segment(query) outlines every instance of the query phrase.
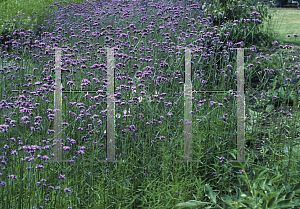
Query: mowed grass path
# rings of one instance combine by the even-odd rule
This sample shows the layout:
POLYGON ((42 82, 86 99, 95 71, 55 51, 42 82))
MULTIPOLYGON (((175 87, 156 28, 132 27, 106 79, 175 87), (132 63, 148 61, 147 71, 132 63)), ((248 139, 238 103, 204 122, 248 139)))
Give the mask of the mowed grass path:
POLYGON ((292 37, 293 34, 300 34, 300 9, 283 9, 271 8, 271 20, 268 22, 264 22, 263 25, 262 31, 266 32, 266 34, 271 33, 270 35, 275 37, 277 40, 289 43, 299 44, 300 46, 300 40, 297 38, 292 37), (270 27, 275 33, 273 34, 271 30, 267 31, 270 27), (287 33, 291 35, 291 37, 287 37, 287 33))

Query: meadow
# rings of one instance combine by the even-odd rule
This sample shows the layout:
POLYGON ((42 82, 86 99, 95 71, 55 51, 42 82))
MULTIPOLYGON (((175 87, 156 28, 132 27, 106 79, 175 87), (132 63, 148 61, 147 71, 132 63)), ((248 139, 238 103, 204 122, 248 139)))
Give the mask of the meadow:
POLYGON ((248 6, 230 1, 231 13, 218 8, 219 1, 115 1, 111 2, 59 1, 5 0, 1 2, 0 71, 1 86, 0 127, 1 170, 0 175, 0 208, 68 208, 262 208, 300 208, 299 147, 300 131, 299 110, 300 91, 299 84, 300 74, 298 69, 299 57, 292 56, 298 53, 294 46, 299 45, 299 29, 291 27, 300 23, 295 16, 300 10, 277 10, 256 2, 248 6), (105 93, 86 93, 86 91, 107 90, 107 55, 104 47, 116 47, 115 52, 115 159, 122 162, 98 162, 106 159, 107 97, 105 93), (62 47, 61 72, 63 91, 86 90, 78 93, 62 94, 63 159, 71 162, 48 162, 54 158, 54 113, 55 47, 62 47), (193 94, 192 119, 193 159, 200 162, 175 162, 184 159, 184 110, 185 52, 184 47, 197 48, 192 50, 192 90, 208 92, 193 94), (252 48, 244 50, 245 96, 245 155, 247 162, 233 163, 237 156, 236 82, 237 50, 228 48, 252 48), (210 93, 222 89, 223 93, 210 93), (276 53, 268 54, 273 49, 276 53))

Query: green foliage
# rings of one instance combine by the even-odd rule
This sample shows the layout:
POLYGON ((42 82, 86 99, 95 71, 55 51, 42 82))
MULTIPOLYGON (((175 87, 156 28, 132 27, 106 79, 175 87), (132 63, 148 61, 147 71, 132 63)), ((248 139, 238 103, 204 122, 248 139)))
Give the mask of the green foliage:
MULTIPOLYGON (((270 176, 267 169, 261 169, 260 172, 253 170, 253 176, 250 180, 246 172, 245 175, 238 175, 239 179, 242 179, 248 186, 248 191, 242 192, 240 188, 236 189, 236 195, 230 195, 232 196, 225 195, 220 198, 222 205, 226 204, 228 206, 226 208, 232 208, 236 209, 243 208, 259 208, 263 209, 280 208, 291 208, 296 206, 300 206, 300 198, 295 198, 295 194, 300 192, 300 185, 299 181, 291 190, 291 185, 287 183, 283 184, 280 188, 273 183, 276 182, 283 176, 277 170, 277 174, 274 176, 270 176)), ((217 204, 216 195, 208 184, 205 184, 204 188, 205 194, 211 201, 212 203, 205 202, 193 200, 183 203, 179 203, 174 206, 177 207, 192 207, 203 206, 209 204, 213 205, 214 207, 210 206, 204 208, 224 208, 217 204)), ((234 165, 237 167, 244 169, 243 163, 238 163, 241 165, 234 165)), ((247 154, 246 157, 247 160, 247 154)))
MULTIPOLYGON (((31 13, 35 12, 37 14, 37 18, 39 22, 44 18, 40 17, 40 15, 42 15, 46 13, 46 8, 42 6, 53 3, 50 1, 43 1, 45 2, 39 1, 35 1, 34 4, 31 0, 23 2, 9 0, 1 3, 1 14, 3 14, 3 16, 1 16, 0 23, 0 34, 2 34, 3 30, 7 29, 6 23, 10 23, 8 25, 9 30, 13 30, 17 25, 15 19, 16 21, 17 15, 21 15, 24 13, 27 17, 31 17, 34 15, 31 13)), ((20 27, 24 27, 27 23, 26 24, 27 20, 22 20, 25 18, 20 18, 22 19, 17 21, 20 22, 20 27)))
POLYGON ((287 83, 285 83, 285 79, 280 79, 280 76, 276 75, 274 79, 271 79, 272 83, 272 87, 270 88, 266 91, 262 91, 261 93, 262 97, 258 98, 256 98, 257 102, 255 107, 260 108, 265 108, 268 112, 284 104, 289 106, 293 106, 295 107, 299 105, 297 101, 299 101, 300 100, 300 96, 297 92, 297 86, 293 83, 291 81, 287 81, 287 83))
POLYGON ((37 31, 37 19, 33 19, 29 18, 26 19, 22 18, 15 18, 11 20, 7 20, 2 23, 2 29, 1 36, 5 37, 1 40, 0 39, 0 43, 8 45, 8 47, 7 52, 10 53, 12 52, 12 46, 11 48, 12 43, 7 43, 8 41, 12 39, 16 40, 20 38, 21 38, 19 34, 14 34, 14 31, 18 30, 22 28, 23 31, 30 30, 36 33, 37 31), (9 37, 6 36, 11 36, 9 37))
MULTIPOLYGON (((293 106, 291 105, 296 105, 297 101, 300 100, 300 96, 295 90, 291 90, 291 89, 289 86, 285 85, 280 87, 278 88, 280 89, 272 90, 274 91, 270 90, 268 92, 271 98, 274 96, 276 96, 277 101, 276 101, 275 105, 279 103, 281 103, 281 105, 284 101, 287 105, 293 106)), ((271 101, 270 102, 271 104, 271 101)))
MULTIPOLYGON (((228 1, 217 1, 213 4, 203 5, 201 9, 205 9, 205 15, 213 24, 213 26, 218 26, 220 36, 219 36, 223 43, 230 41, 234 43, 243 42, 242 48, 252 48, 254 44, 257 50, 264 49, 270 47, 275 40, 274 38, 263 33, 261 29, 263 22, 271 18, 269 7, 256 2, 245 0, 237 2, 232 0, 228 1), (238 5, 247 5, 247 7, 243 6, 238 5), (227 26, 229 22, 230 27, 227 26), (253 20, 259 20, 258 22, 253 20), (227 27, 220 27, 225 26, 227 27)), ((263 70, 265 69, 275 69, 277 62, 274 61, 269 64, 269 60, 261 60, 261 64, 258 64, 252 60, 255 67, 246 68, 245 73, 250 74, 251 82, 255 85, 254 81, 268 73, 263 70), (263 71, 261 75, 258 74, 259 71, 263 71)), ((220 59, 216 59, 216 63, 218 66, 222 66, 224 60, 220 59)), ((251 51, 246 49, 243 54, 246 56, 250 55, 251 51)), ((208 23, 199 22, 199 27, 201 28, 208 23)), ((216 45, 217 50, 221 50, 223 49, 221 45, 216 45)), ((231 55, 228 61, 236 62, 231 55)), ((214 43, 207 42, 208 47, 214 43)), ((268 74, 269 78, 273 78, 274 77, 268 74)), ((259 80, 256 84, 260 84, 259 80)))
POLYGON ((227 22, 233 23, 237 24, 229 31, 233 42, 238 42, 242 41, 245 43, 245 47, 250 47, 256 44, 257 48, 262 47, 269 47, 274 40, 275 39, 260 32, 260 26, 266 21, 271 18, 269 8, 269 6, 263 5, 257 0, 254 2, 251 0, 243 0, 239 1, 233 0, 217 0, 214 4, 210 4, 206 11, 206 15, 210 14, 213 20, 214 26, 219 26, 227 22), (252 22, 246 23, 247 27, 244 28, 244 19, 250 19, 252 22), (252 19, 257 19, 262 22, 255 22, 251 20, 252 19), (245 5, 249 7, 239 6, 240 5, 245 5), (239 22, 233 22, 235 21, 241 21, 239 22), (256 14, 253 12, 257 12, 256 14), (216 18, 213 17, 216 16, 216 18))
MULTIPOLYGON (((51 0, 40 1, 38 0, 32 1, 34 0, 22 1, 8 0, 0 3, 0 12, 3 16, 0 16, 0 36, 4 36, 4 39, 0 40, 0 45, 3 44, 12 39, 18 40, 17 39, 21 38, 18 34, 12 35, 15 30, 23 28, 23 31, 32 30, 37 38, 42 34, 44 30, 50 32, 51 28, 40 29, 42 25, 48 27, 44 19, 48 19, 52 17, 51 12, 54 10, 58 10, 60 6, 66 5, 73 0, 65 0, 65 3, 59 3, 59 5, 53 5, 55 1, 51 0), (8 34, 11 37, 6 38, 8 34)), ((8 46, 7 52, 9 55, 12 51, 11 42, 8 46)), ((84 0, 75 0, 80 3, 85 2, 84 0)), ((31 39, 31 43, 29 46, 33 43, 31 39)))

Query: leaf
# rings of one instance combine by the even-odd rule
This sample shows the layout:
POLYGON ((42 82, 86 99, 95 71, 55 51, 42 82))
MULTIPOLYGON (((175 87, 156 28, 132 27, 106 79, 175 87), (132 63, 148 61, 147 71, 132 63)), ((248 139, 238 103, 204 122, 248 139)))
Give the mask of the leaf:
POLYGON ((267 208, 273 207, 277 199, 277 196, 273 197, 268 203, 267 208))
POLYGON ((260 184, 260 188, 263 190, 267 190, 265 188, 265 184, 266 180, 265 180, 260 184))
POLYGON ((254 169, 253 172, 252 170, 254 177, 253 178, 254 182, 258 177, 258 175, 259 175, 257 171, 256 173, 254 169))
POLYGON ((258 181, 264 178, 260 178, 264 175, 264 173, 268 171, 268 170, 265 169, 258 174, 258 171, 254 172, 256 171, 253 171, 254 175, 253 180, 254 184, 258 182, 260 182, 258 181))
MULTIPOLYGON (((275 87, 276 89, 277 79, 278 75, 276 75, 274 80, 275 80, 273 84, 273 88, 272 91, 274 92, 275 87)), ((269 94, 270 94, 270 93, 269 92, 269 94)), ((276 96, 277 96, 277 95, 276 94, 276 96)))
POLYGON ((287 200, 288 200, 292 199, 295 194, 295 193, 296 192, 292 191, 288 193, 287 194, 285 198, 287 200))
POLYGON ((275 188, 274 186, 267 186, 267 191, 268 189, 269 193, 273 193, 275 191, 274 187, 275 188))
POLYGON ((238 209, 247 209, 249 207, 245 206, 241 206, 243 207, 238 207, 238 209))
POLYGON ((239 202, 241 199, 241 191, 239 187, 238 190, 236 190, 237 195, 236 202, 239 202))
POLYGON ((254 195, 256 198, 259 193, 261 197, 258 198, 260 199, 267 199, 268 193, 267 195, 264 191, 260 190, 255 190, 254 188, 254 195))
POLYGON ((300 198, 296 198, 298 199, 294 199, 293 202, 298 206, 300 206, 300 198))
POLYGON ((280 195, 282 193, 285 187, 286 186, 282 185, 278 192, 280 195))
POLYGON ((248 204, 253 203, 253 199, 248 199, 246 200, 241 200, 240 203, 242 203, 246 205, 250 205, 248 204))
POLYGON ((279 93, 280 97, 284 98, 284 88, 282 87, 280 87, 278 91, 279 91, 279 93))
POLYGON ((277 174, 277 176, 273 178, 269 181, 268 185, 272 185, 273 183, 274 182, 278 180, 282 175, 281 174, 277 174))
POLYGON ((269 170, 264 169, 266 170, 264 170, 259 174, 258 178, 253 181, 256 182, 261 179, 261 177, 269 170))
POLYGON ((276 208, 290 208, 295 206, 291 200, 284 200, 279 202, 278 202, 276 206, 276 208))
POLYGON ((269 200, 275 196, 277 196, 281 193, 277 191, 274 192, 274 186, 271 186, 267 188, 269 192, 268 194, 267 192, 268 196, 268 200, 269 200))
POLYGON ((244 175, 238 175, 238 177, 243 179, 246 184, 248 184, 248 181, 244 175))
POLYGON ((231 197, 227 196, 229 195, 225 195, 222 197, 221 198, 223 201, 224 202, 229 205, 231 205, 231 199, 232 201, 231 197))
POLYGON ((300 191, 300 182, 296 185, 295 186, 292 191, 296 191, 294 192, 299 193, 300 191))
POLYGON ((191 207, 202 206, 206 204, 210 204, 212 203, 199 201, 194 200, 190 200, 190 201, 183 203, 178 203, 174 206, 177 207, 191 207))
POLYGON ((262 114, 260 112, 256 112, 250 109, 249 108, 250 118, 251 116, 250 122, 252 126, 256 123, 256 118, 262 114))
MULTIPOLYGON (((246 131, 251 131, 253 126, 251 125, 246 125, 246 131)), ((250 136, 249 138, 251 138, 250 136)))
POLYGON ((267 112, 271 112, 274 108, 274 105, 267 105, 266 110, 267 112))
POLYGON ((205 188, 204 188, 206 196, 208 196, 212 202, 216 204, 216 196, 209 185, 207 184, 205 184, 205 188))
POLYGON ((291 191, 289 190, 291 189, 289 184, 287 183, 284 185, 287 192, 291 191))
POLYGON ((271 188, 266 184, 265 183, 265 188, 268 192, 272 192, 272 188, 271 188))

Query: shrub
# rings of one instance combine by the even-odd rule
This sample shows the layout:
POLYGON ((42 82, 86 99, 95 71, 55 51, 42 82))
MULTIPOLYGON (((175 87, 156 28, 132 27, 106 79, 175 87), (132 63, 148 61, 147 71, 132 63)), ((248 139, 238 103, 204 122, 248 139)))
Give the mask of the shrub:
POLYGON ((267 35, 263 35, 260 31, 260 27, 264 21, 271 19, 270 12, 270 7, 267 5, 263 5, 257 0, 254 2, 251 0, 243 0, 239 1, 233 0, 217 0, 214 4, 210 4, 206 11, 206 15, 212 17, 213 25, 215 26, 219 26, 228 22, 232 24, 236 23, 236 27, 232 28, 229 36, 236 39, 231 41, 238 42, 242 41, 245 43, 245 47, 250 47, 253 45, 257 46, 270 47, 274 40, 275 39, 267 35), (253 22, 250 24, 246 24, 247 26, 246 28, 243 23, 251 21, 253 22))

